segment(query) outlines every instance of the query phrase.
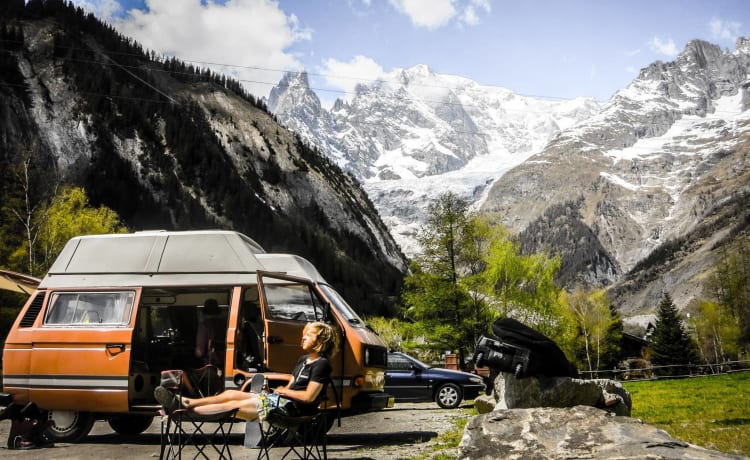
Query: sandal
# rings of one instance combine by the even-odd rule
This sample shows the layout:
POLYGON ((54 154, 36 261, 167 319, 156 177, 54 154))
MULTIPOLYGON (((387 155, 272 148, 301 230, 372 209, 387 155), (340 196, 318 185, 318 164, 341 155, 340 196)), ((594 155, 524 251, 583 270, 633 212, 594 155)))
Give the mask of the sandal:
POLYGON ((157 401, 162 405, 165 411, 169 414, 181 408, 180 400, 178 395, 174 394, 167 389, 162 386, 157 386, 154 391, 154 396, 157 401))

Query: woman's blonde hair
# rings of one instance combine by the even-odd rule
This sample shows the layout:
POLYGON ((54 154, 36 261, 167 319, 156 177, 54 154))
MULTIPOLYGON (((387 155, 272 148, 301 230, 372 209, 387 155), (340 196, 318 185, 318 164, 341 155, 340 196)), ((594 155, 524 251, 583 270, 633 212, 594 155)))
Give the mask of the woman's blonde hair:
POLYGON ((329 358, 335 354, 338 348, 339 340, 338 334, 334 327, 329 324, 322 322, 312 322, 305 325, 303 332, 304 333, 309 330, 314 330, 317 335, 316 343, 313 347, 314 350, 324 356, 329 358))

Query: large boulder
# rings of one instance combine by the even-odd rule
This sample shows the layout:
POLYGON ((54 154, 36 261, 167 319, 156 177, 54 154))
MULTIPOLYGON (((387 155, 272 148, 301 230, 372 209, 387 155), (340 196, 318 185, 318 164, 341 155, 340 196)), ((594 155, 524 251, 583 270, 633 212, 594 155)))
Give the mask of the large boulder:
POLYGON ((568 377, 533 377, 518 379, 507 373, 500 373, 494 382, 494 392, 497 408, 506 409, 542 407, 571 407, 581 405, 591 406, 601 408, 618 415, 627 416, 631 414, 632 402, 629 392, 617 381, 605 379, 579 379, 568 377))
POLYGON ((706 449, 677 440, 664 431, 629 417, 614 416, 607 411, 588 406, 577 406, 569 408, 496 409, 491 413, 473 417, 467 425, 460 445, 458 458, 467 460, 524 459, 542 460, 547 459, 686 459, 700 460, 709 459, 739 459, 744 458, 706 449))

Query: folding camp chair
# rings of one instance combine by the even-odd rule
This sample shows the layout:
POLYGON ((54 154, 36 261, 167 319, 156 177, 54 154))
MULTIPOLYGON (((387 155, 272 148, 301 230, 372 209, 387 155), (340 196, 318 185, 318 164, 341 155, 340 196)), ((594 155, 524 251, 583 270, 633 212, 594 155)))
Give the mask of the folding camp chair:
MULTIPOLYGON (((236 421, 236 409, 218 414, 202 415, 180 408, 171 411, 166 408, 162 409, 160 460, 169 459, 182 459, 183 450, 194 449, 195 453, 192 459, 201 458, 210 459, 208 452, 218 454, 220 459, 233 459, 229 447, 229 437, 236 421)), ((210 379, 194 382, 181 370, 162 371, 162 386, 179 398, 183 395, 202 395, 208 391, 206 386, 210 379)), ((200 376, 211 375, 210 371, 202 372, 200 376)))
POLYGON ((229 446, 229 439, 233 426, 236 421, 236 410, 210 415, 200 415, 185 409, 178 409, 170 413, 162 411, 161 441, 160 460, 169 459, 182 459, 183 452, 188 448, 195 448, 193 459, 201 458, 210 459, 209 452, 218 454, 218 458, 233 460, 229 446))
POLYGON ((293 454, 299 459, 310 459, 323 460, 327 459, 327 432, 330 426, 329 420, 338 415, 340 408, 340 401, 335 385, 330 379, 325 385, 321 393, 323 397, 319 405, 319 409, 315 414, 294 416, 285 414, 276 410, 270 410, 265 420, 260 422, 261 441, 257 459, 270 460, 270 450, 275 447, 287 447, 286 451, 281 458, 282 460, 293 454), (333 391, 335 404, 329 405, 328 391, 329 387, 333 391))

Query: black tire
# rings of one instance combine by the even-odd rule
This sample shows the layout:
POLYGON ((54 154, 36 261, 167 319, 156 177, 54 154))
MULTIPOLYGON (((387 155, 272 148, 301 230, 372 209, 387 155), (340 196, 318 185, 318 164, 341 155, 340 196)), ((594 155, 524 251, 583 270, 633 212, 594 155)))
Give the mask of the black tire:
POLYGON ((451 383, 445 383, 438 387, 435 393, 435 401, 441 408, 448 409, 452 409, 458 407, 463 399, 462 389, 458 385, 451 383))
POLYGON ((50 410, 49 417, 50 423, 44 431, 53 442, 75 443, 87 436, 91 429, 95 420, 94 414, 89 412, 69 411, 54 411, 50 410))
POLYGON ((119 415, 117 416, 113 416, 108 419, 108 423, 113 430, 119 434, 124 435, 136 435, 142 433, 147 430, 153 421, 154 416, 150 415, 119 415))

